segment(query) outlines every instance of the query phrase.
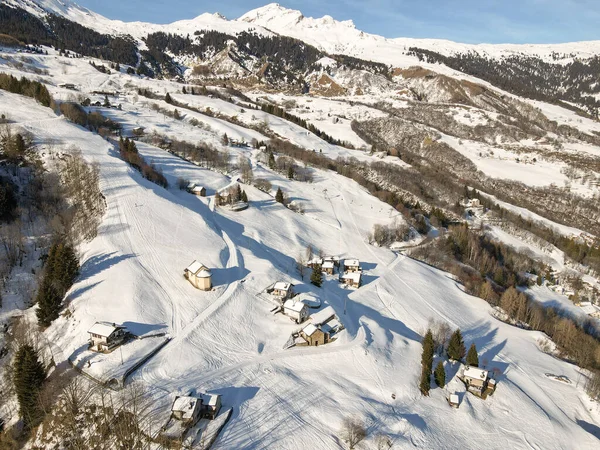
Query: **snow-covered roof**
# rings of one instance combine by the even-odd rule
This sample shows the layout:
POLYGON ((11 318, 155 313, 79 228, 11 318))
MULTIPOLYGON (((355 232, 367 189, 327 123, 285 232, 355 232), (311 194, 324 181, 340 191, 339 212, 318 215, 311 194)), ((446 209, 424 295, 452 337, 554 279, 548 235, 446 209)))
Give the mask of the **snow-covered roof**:
POLYGON ((322 325, 322 331, 329 333, 336 332, 343 326, 341 324, 335 317, 322 325))
POLYGON ((181 396, 176 398, 172 406, 172 412, 182 412, 182 419, 191 419, 194 411, 196 407, 197 403, 200 399, 195 397, 187 396, 181 396))
POLYGON ((208 269, 204 265, 196 260, 190 264, 186 269, 186 271, 188 271, 194 274, 196 274, 200 271, 205 271, 208 269))
POLYGON ((344 266, 347 267, 359 267, 360 263, 358 259, 347 259, 345 260, 344 261, 344 266))
POLYGON ((304 334, 308 336, 311 336, 318 330, 317 327, 313 324, 312 323, 308 325, 303 329, 304 334))
POLYGON ((334 262, 330 260, 329 261, 325 261, 322 265, 322 268, 325 269, 331 268, 332 270, 334 267, 334 262))
POLYGON ((311 315, 311 322, 316 325, 322 324, 330 320, 335 317, 335 311, 331 306, 327 306, 320 311, 316 313, 311 315))
POLYGON ((600 314, 600 308, 590 302, 581 302, 580 307, 585 314, 589 315, 593 315, 600 314))
POLYGON ((362 275, 361 272, 351 272, 353 273, 349 273, 342 275, 342 279, 346 280, 350 280, 356 283, 359 283, 362 275))
POLYGON ((193 189, 197 186, 195 182, 190 182, 187 187, 187 189, 193 189))
POLYGON ((205 269, 195 274, 199 278, 207 278, 211 277, 211 273, 209 270, 205 269))
POLYGON ((290 289, 291 285, 290 283, 286 282, 278 282, 274 284, 274 289, 278 290, 287 291, 290 289))
POLYGON ((219 398, 221 396, 218 394, 202 394, 202 400, 205 405, 212 406, 216 406, 219 398))
POLYGON ((449 399, 451 403, 455 404, 459 404, 459 396, 456 394, 451 394, 449 399))
POLYGON ((323 260, 323 259, 318 257, 314 257, 307 263, 312 265, 317 264, 322 264, 323 260))
POLYGON ((463 372, 464 377, 468 377, 474 379, 478 379, 482 381, 486 380, 488 375, 488 371, 482 369, 477 367, 469 367, 465 368, 464 373, 463 372))
POLYGON ((288 309, 295 312, 300 312, 305 308, 307 307, 306 304, 300 301, 295 301, 292 299, 285 301, 284 305, 284 309, 288 309))
POLYGON ((340 257, 338 256, 326 256, 322 259, 325 261, 329 261, 338 262, 340 261, 340 257))
POLYGON ((103 337, 107 337, 111 335, 115 331, 125 327, 115 325, 114 323, 104 322, 96 322, 88 331, 88 333, 98 335, 103 337))
POLYGON ((197 186, 196 184, 196 186, 192 188, 193 192, 200 192, 205 188, 202 186, 197 186))

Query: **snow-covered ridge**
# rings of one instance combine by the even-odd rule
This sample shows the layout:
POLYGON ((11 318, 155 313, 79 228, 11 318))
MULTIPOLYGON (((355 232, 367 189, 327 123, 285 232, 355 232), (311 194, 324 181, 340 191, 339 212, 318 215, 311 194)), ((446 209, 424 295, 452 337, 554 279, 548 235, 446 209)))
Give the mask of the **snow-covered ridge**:
POLYGON ((109 19, 85 8, 70 0, 4 0, 7 4, 21 7, 38 16, 50 12, 62 16, 103 33, 114 34, 129 34, 138 39, 159 31, 184 35, 190 35, 199 30, 217 30, 231 35, 251 30, 264 35, 278 34, 296 38, 316 47, 325 52, 333 54, 342 54, 383 63, 396 67, 405 67, 415 64, 415 58, 405 55, 410 47, 417 47, 434 51, 447 55, 475 51, 497 59, 515 54, 539 57, 552 62, 552 54, 566 55, 564 61, 571 61, 573 57, 587 58, 600 54, 600 40, 557 44, 464 44, 441 39, 387 38, 359 30, 351 20, 339 21, 327 15, 320 18, 305 17, 301 11, 285 8, 275 2, 248 12, 237 19, 229 20, 219 13, 204 13, 192 19, 178 21, 168 24, 156 24, 141 22, 126 22, 109 19))

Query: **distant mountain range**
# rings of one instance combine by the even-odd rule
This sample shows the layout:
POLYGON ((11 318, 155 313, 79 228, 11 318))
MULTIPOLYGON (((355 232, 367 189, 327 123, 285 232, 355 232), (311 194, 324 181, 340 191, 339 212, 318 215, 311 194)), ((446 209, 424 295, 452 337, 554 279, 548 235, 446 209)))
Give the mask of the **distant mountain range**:
POLYGON ((305 17, 301 12, 285 8, 275 3, 250 11, 237 19, 229 20, 220 14, 203 14, 195 18, 162 25, 139 22, 125 22, 108 19, 69 0, 6 0, 0 7, 0 24, 5 33, 29 44, 52 42, 64 49, 129 65, 148 76, 218 78, 234 79, 244 84, 266 83, 277 89, 311 90, 338 92, 336 76, 342 71, 353 80, 349 89, 360 93, 384 89, 396 70, 418 65, 430 70, 450 76, 470 75, 516 95, 582 108, 592 115, 597 115, 600 102, 600 84, 597 77, 600 72, 600 41, 539 45, 487 44, 471 45, 442 40, 401 38, 389 39, 359 31, 351 21, 337 21, 328 15, 318 19, 305 17), (30 19, 16 18, 16 10, 30 19), (45 37, 41 31, 43 26, 47 31, 45 37))

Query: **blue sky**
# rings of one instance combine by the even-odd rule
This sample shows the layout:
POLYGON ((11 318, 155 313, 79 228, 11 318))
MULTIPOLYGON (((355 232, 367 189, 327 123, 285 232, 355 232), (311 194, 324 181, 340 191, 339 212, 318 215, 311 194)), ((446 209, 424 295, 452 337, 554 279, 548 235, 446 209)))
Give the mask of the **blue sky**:
MULTIPOLYGON (((469 43, 552 43, 600 39, 600 1, 596 0, 362 0, 279 0, 281 5, 302 11, 305 16, 319 17, 328 14, 339 20, 352 19, 358 28, 367 32, 392 37, 440 38, 469 43)), ((269 0, 226 0, 221 2, 196 0, 75 0, 80 4, 110 18, 128 21, 139 20, 157 23, 168 23, 176 20, 192 18, 204 12, 219 12, 230 18, 236 18, 249 10, 268 4, 269 0)))

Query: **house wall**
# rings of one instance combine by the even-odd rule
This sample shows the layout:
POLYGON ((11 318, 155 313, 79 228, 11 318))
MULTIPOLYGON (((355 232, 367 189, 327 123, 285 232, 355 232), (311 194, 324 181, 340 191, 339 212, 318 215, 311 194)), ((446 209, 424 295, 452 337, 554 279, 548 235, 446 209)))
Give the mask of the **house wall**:
POLYGON ((308 345, 313 346, 322 345, 326 343, 327 341, 325 333, 319 330, 316 331, 316 332, 311 335, 313 336, 308 336, 304 333, 301 334, 308 343, 308 345))

